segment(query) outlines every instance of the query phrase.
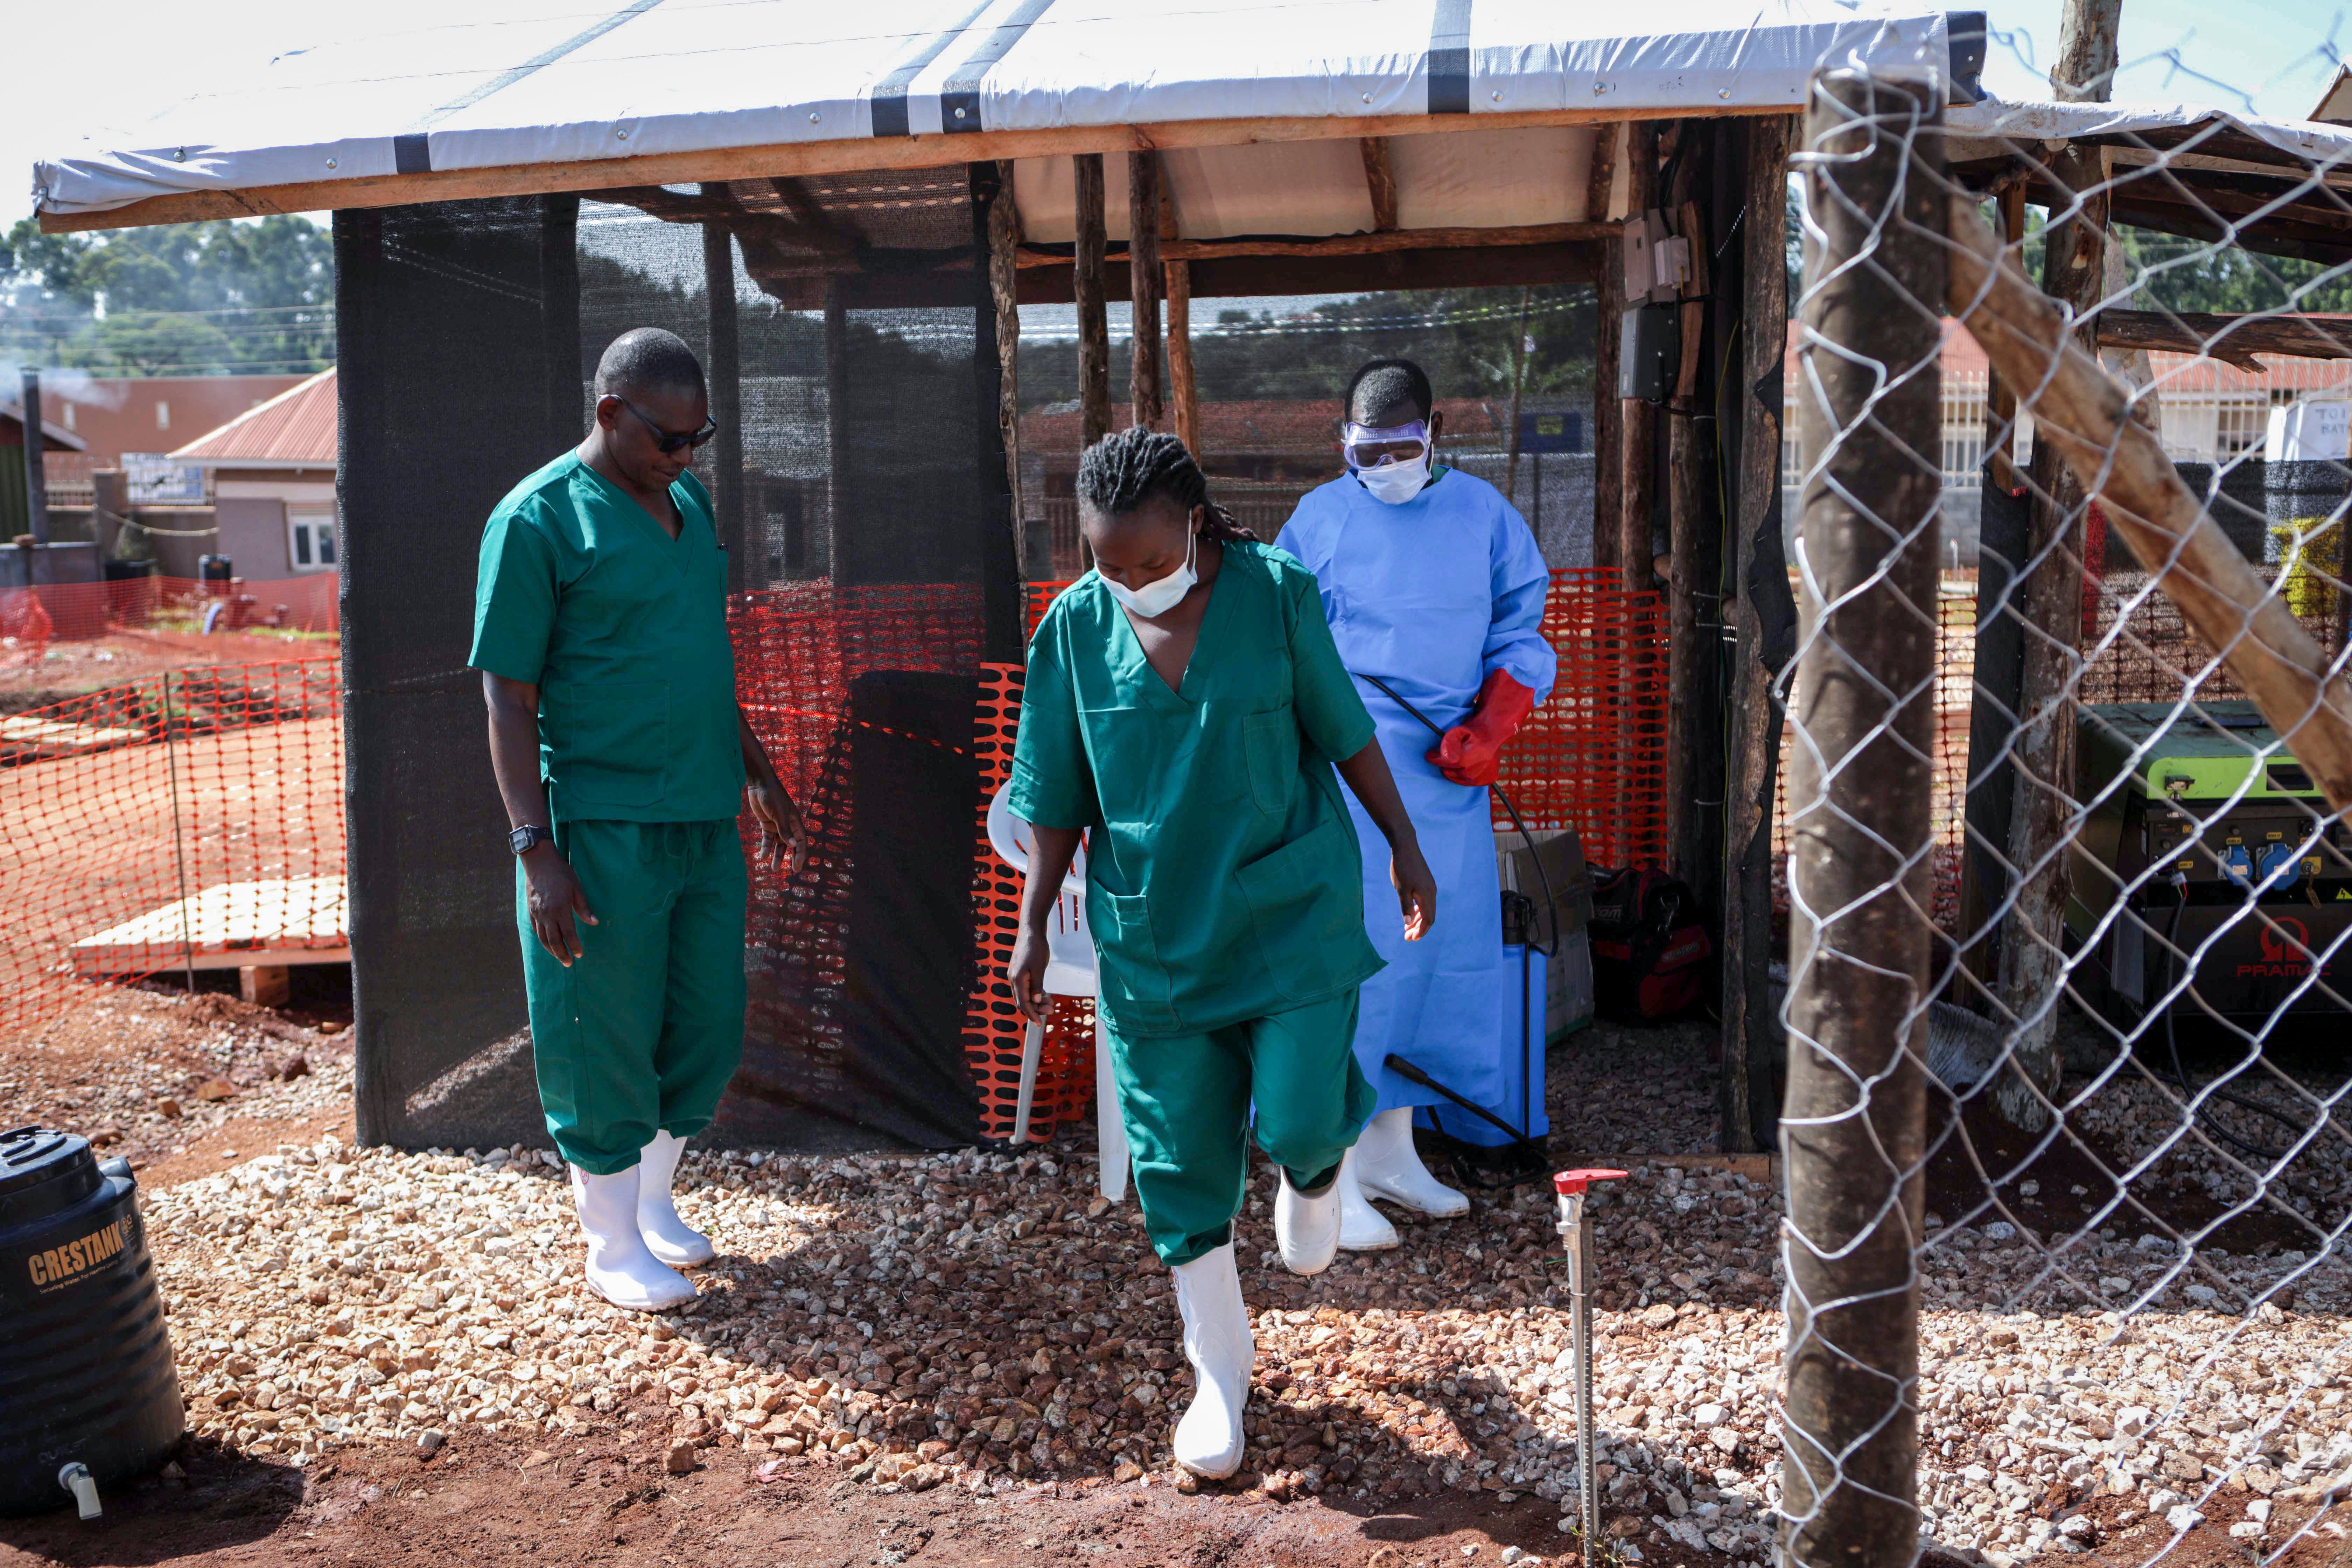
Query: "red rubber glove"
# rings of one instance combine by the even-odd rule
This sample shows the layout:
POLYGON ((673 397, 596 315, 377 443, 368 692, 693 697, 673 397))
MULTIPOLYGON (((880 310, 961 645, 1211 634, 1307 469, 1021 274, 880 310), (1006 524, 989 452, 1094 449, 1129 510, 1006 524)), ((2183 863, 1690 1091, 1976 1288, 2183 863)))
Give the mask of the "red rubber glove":
POLYGON ((1489 673, 1481 688, 1473 714, 1465 721, 1448 730, 1426 757, 1450 781, 1462 784, 1484 787, 1492 784, 1497 778, 1501 752, 1536 704, 1535 692, 1498 668, 1489 673))

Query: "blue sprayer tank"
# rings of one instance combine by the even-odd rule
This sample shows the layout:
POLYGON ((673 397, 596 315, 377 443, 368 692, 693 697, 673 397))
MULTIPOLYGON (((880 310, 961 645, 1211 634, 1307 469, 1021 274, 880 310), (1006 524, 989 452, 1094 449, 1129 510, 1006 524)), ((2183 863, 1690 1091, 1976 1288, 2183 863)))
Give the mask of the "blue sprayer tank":
POLYGON ((101 1496, 161 1464, 182 1436, 184 1417, 162 1300, 136 1203, 136 1185, 126 1162, 99 1163, 85 1138, 71 1133, 26 1127, 0 1132, 0 1514, 22 1514, 61 1507, 77 1500, 58 1478, 69 1466, 84 1466, 101 1496))

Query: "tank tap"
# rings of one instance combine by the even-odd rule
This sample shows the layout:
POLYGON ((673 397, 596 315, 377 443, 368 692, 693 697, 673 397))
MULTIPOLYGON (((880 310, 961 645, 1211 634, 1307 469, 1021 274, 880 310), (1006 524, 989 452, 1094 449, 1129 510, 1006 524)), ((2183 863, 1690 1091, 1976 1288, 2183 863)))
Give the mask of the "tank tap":
POLYGON ((73 1494, 81 1521, 89 1521, 100 1517, 102 1510, 95 1480, 86 1465, 78 1461, 66 1464, 58 1474, 58 1484, 73 1494))

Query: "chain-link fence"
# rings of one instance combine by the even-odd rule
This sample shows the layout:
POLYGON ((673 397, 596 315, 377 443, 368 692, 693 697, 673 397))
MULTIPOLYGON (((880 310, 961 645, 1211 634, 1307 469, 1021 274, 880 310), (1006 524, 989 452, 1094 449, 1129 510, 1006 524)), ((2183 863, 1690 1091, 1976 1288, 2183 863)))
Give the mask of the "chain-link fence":
POLYGON ((1788 706, 1788 1321, 1780 1506, 1790 1562, 1904 1564, 1927 1548, 2001 1563, 2036 1554, 2094 1554, 2098 1561, 2343 1561, 2350 1492, 2352 1028, 2343 980, 2352 921, 2352 690, 2345 682, 2346 393, 2327 375, 2266 397, 2261 435, 2178 462, 2193 422, 2216 423, 2213 368, 2260 377, 2268 354, 2344 361, 2351 336, 2320 315, 2352 264, 2351 137, 2273 135, 2259 122, 2066 105, 1946 116, 1938 85, 1825 72, 1796 142, 1805 256, 1789 374, 1802 509, 1791 537, 1801 646, 1780 687, 1788 706), (1946 531, 1952 342, 1990 359, 1977 574, 1957 582, 1946 531), (2234 310, 2194 310, 2198 279, 2232 279, 2234 310), (1973 647, 1947 626, 1956 590, 1973 592, 1973 647))
POLYGON ((1790 163, 1802 189, 1803 272, 1789 375, 1802 506, 1790 541, 1801 643, 1780 688, 1788 706, 1787 1353, 1781 1407, 1783 1550, 1791 1562, 1905 1563, 1925 1550, 1999 1563, 2069 1552, 2114 1563, 2341 1562, 2352 1494, 2352 1015, 2342 983, 2352 921, 2352 690, 2346 686, 2347 395, 2331 374, 2265 396, 2259 436, 2216 429, 2217 383, 2263 376, 2270 355, 2340 362, 2352 335, 2325 315, 2352 269, 2351 132, 2091 103, 1945 110, 1942 85, 1831 71, 1817 79, 1790 163), (1990 361, 1976 574, 1958 578, 1945 530, 1954 344, 1990 361), (1954 593, 1973 594, 1973 647, 1948 625, 1954 593))

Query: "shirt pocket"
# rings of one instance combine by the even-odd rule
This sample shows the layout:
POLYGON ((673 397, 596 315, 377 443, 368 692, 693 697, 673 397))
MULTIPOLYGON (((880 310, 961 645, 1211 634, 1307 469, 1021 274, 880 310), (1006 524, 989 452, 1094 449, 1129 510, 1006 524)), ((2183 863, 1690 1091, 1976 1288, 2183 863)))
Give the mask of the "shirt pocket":
POLYGON ((1083 706, 1080 715, 1097 805, 1107 825, 1158 824, 1196 783, 1200 754, 1195 717, 1189 712, 1172 713, 1148 705, 1105 705, 1083 706))
POLYGON ((1276 992, 1301 1002, 1325 994, 1360 973, 1369 942, 1365 934, 1358 860, 1339 821, 1327 816, 1318 827, 1239 868, 1233 874, 1249 908, 1255 938, 1276 992))
POLYGON ((558 688, 550 693, 556 787, 565 815, 579 819, 592 815, 591 808, 636 808, 656 805, 662 799, 670 744, 670 690, 667 682, 601 682, 558 688))
POLYGON ((1112 894, 1090 887, 1086 902, 1087 921, 1097 947, 1099 995, 1115 1021, 1132 1030, 1165 1032, 1176 1027, 1177 1016, 1172 1005, 1170 978, 1160 958, 1151 929, 1147 897, 1140 894, 1112 894))
POLYGON ((1258 812, 1277 818, 1286 816, 1299 768, 1299 736, 1294 715, 1286 710, 1247 714, 1242 727, 1243 750, 1250 795, 1258 812))

